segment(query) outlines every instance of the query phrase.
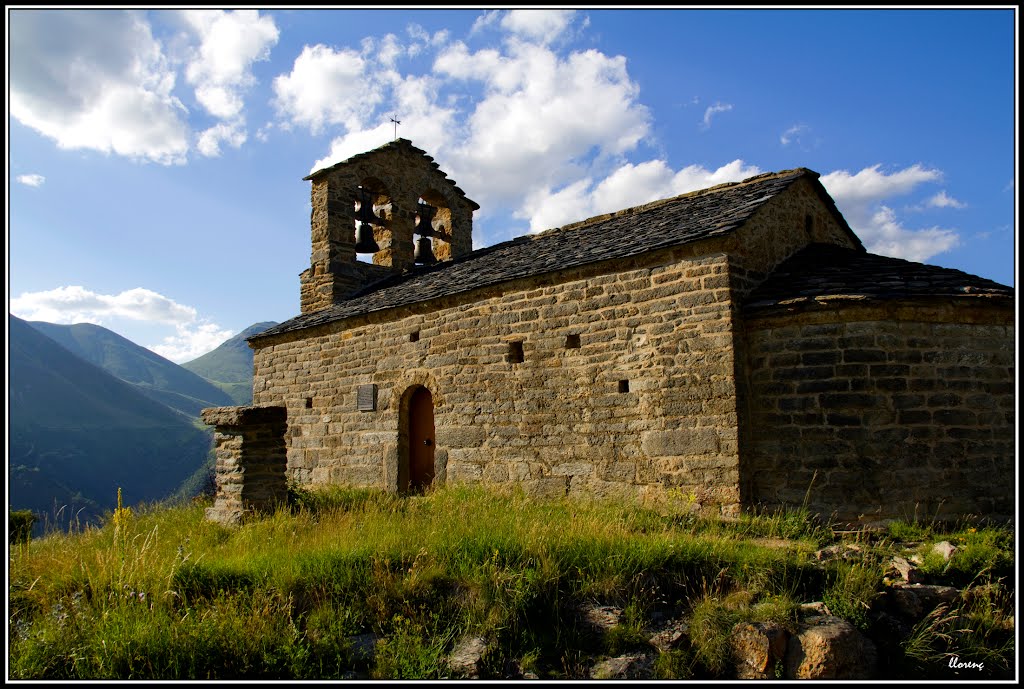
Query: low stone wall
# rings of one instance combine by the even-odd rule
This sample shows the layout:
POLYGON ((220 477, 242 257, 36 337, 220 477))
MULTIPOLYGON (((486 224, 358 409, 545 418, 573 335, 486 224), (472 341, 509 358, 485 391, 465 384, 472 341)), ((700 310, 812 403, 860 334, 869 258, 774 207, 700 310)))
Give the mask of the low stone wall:
POLYGON ((270 511, 287 499, 286 467, 287 457, 285 442, 286 410, 280 406, 207 408, 202 411, 202 422, 215 426, 214 440, 216 451, 216 480, 217 490, 214 506, 206 510, 207 519, 227 524, 237 524, 249 513, 270 511))
POLYGON ((1014 332, 1012 310, 948 302, 941 304, 906 303, 836 308, 780 317, 762 317, 747 323, 747 372, 743 408, 749 423, 741 441, 744 502, 773 506, 807 504, 816 511, 848 522, 871 522, 897 518, 950 519, 969 514, 1005 518, 1014 514, 1015 416, 1014 383, 1014 332))

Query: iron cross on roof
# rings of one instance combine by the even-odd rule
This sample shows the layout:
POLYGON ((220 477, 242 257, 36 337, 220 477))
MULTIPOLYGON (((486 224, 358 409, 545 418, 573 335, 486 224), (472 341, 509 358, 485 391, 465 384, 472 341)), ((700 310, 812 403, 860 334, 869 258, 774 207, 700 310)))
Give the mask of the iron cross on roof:
POLYGON ((395 133, 395 140, 397 140, 397 126, 402 123, 394 117, 393 117, 389 119, 396 126, 394 127, 395 133))

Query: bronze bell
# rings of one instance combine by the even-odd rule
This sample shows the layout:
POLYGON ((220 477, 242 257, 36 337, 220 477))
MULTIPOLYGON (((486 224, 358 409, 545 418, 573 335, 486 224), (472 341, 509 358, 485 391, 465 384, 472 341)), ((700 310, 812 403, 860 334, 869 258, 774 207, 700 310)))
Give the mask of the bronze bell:
POLYGON ((356 232, 356 241, 355 252, 364 254, 367 253, 375 253, 381 249, 375 240, 371 223, 378 219, 373 215, 372 203, 365 189, 359 186, 360 200, 360 206, 357 215, 357 219, 360 223, 356 232))
POLYGON ((435 264, 437 260, 432 251, 432 243, 430 238, 426 236, 422 236, 417 239, 414 254, 414 264, 429 265, 435 264))
POLYGON ((375 253, 381 249, 375 240, 372 226, 365 222, 361 222, 356 232, 356 239, 355 252, 363 254, 370 253, 375 253))

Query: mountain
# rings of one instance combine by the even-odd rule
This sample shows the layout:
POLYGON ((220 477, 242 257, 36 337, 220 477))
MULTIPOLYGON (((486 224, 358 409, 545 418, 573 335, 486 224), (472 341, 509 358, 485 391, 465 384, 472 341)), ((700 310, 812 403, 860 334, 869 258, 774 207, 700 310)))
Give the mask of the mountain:
POLYGON ((170 496, 206 462, 212 441, 210 432, 142 392, 139 385, 130 384, 68 350, 27 322, 9 315, 9 508, 30 509, 53 518, 57 526, 66 525, 74 514, 87 521, 116 506, 117 488, 122 488, 126 504, 156 501, 170 496), (68 510, 58 517, 55 510, 64 504, 68 510))
POLYGON ((228 340, 212 351, 188 362, 182 363, 182 367, 210 381, 229 394, 236 405, 250 405, 252 400, 253 352, 246 342, 246 338, 276 325, 276 322, 263 322, 252 325, 228 340))
POLYGON ((72 353, 136 387, 138 391, 152 399, 192 417, 197 417, 204 407, 228 406, 234 404, 233 399, 223 390, 202 377, 107 329, 93 324, 62 325, 32 321, 30 325, 72 353))

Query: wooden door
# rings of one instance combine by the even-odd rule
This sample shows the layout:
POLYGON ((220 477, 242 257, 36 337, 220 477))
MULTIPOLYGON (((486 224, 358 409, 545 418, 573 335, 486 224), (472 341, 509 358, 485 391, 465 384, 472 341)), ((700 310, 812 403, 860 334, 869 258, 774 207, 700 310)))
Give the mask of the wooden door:
POLYGON ((409 486, 411 491, 420 491, 430 485, 434 477, 434 463, 435 445, 432 395, 428 389, 421 387, 414 392, 409 404, 409 456, 410 460, 409 475, 409 486))

